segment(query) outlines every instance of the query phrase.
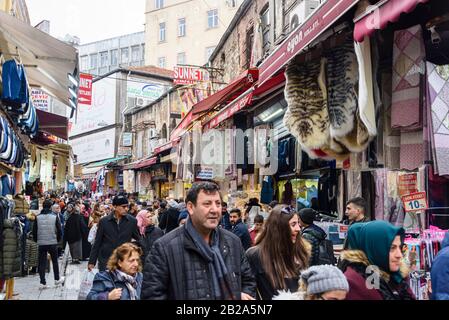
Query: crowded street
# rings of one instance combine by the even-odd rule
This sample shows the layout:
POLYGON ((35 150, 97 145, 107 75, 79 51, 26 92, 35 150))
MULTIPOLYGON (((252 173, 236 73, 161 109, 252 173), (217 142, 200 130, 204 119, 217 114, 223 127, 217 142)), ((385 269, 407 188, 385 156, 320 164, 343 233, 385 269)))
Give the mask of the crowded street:
POLYGON ((135 0, 126 2, 122 0, 0 0, 0 316, 3 301, 111 301, 167 301, 167 317, 184 316, 277 315, 286 300, 449 301, 449 0, 135 0))

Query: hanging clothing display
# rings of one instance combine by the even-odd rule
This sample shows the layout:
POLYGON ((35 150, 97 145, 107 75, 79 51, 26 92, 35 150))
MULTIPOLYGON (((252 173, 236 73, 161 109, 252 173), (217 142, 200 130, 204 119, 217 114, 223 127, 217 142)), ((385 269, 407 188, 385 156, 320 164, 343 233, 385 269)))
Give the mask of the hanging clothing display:
POLYGON ((260 202, 263 204, 269 204, 274 198, 274 181, 272 177, 270 176, 265 176, 262 182, 262 186, 260 198, 260 202))
POLYGON ((16 193, 16 182, 14 177, 10 175, 4 175, 0 178, 1 180, 1 195, 3 196, 10 195, 14 196, 16 193))
POLYGON ((427 61, 427 77, 429 101, 431 113, 431 132, 432 150, 434 163, 435 173, 439 175, 449 175, 449 65, 437 66, 427 61))
POLYGON ((422 96, 420 91, 421 81, 425 66, 424 62, 425 56, 425 49, 422 32, 420 24, 407 29, 395 31, 394 35, 393 52, 392 98, 392 112, 391 116, 393 128, 399 128, 403 130, 413 130, 422 128, 421 106, 422 96))
POLYGON ((418 168, 423 165, 424 161, 424 151, 425 153, 423 142, 423 132, 421 129, 420 131, 408 132, 401 132, 400 141, 400 168, 402 169, 413 170, 418 168))

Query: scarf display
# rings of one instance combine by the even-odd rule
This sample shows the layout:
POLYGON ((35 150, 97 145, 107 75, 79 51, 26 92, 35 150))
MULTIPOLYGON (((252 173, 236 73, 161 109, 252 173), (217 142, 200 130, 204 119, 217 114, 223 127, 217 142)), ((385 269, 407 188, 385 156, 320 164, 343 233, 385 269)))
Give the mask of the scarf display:
POLYGON ((432 153, 433 157, 435 174, 442 175, 449 175, 449 65, 437 66, 427 61, 428 102, 430 106, 431 119, 430 128, 430 137, 432 148, 432 153))
POLYGON ((214 290, 215 298, 219 300, 236 300, 239 299, 232 294, 230 276, 227 268, 221 253, 219 244, 220 244, 219 234, 216 230, 212 232, 211 236, 212 238, 212 244, 208 245, 194 227, 191 219, 187 219, 185 226, 185 229, 195 245, 200 251, 204 259, 208 262, 210 271, 212 275, 212 281, 214 290))
POLYGON ((132 276, 125 273, 117 269, 114 271, 114 275, 118 281, 125 283, 130 295, 130 299, 133 300, 138 300, 139 298, 137 294, 137 274, 136 276, 132 276))

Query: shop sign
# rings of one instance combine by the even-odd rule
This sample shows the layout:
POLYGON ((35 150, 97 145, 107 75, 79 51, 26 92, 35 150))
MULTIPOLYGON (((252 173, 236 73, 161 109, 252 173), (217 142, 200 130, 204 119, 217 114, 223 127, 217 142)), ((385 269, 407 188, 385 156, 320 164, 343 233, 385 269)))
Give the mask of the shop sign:
POLYGON ((333 24, 356 4, 360 0, 341 0, 339 1, 326 1, 302 24, 292 31, 283 43, 281 43, 278 47, 260 66, 259 87, 284 66, 299 53, 316 39, 321 34, 333 24))
POLYGON ((49 111, 50 102, 50 98, 48 94, 41 90, 35 89, 31 89, 31 97, 33 105, 38 109, 47 112, 49 111))
POLYGON ((168 179, 168 177, 166 167, 167 166, 163 165, 161 166, 155 166, 152 168, 150 170, 151 179, 154 180, 159 180, 168 179))
POLYGON ((418 191, 417 188, 417 173, 409 173, 411 174, 407 174, 399 175, 398 180, 398 192, 400 197, 414 193, 418 191))
POLYGON ((132 147, 133 143, 133 134, 130 132, 124 132, 122 138, 122 146, 125 147, 132 147))
POLYGON ((174 69, 174 84, 177 85, 181 85, 194 84, 205 80, 205 76, 204 71, 196 67, 180 66, 175 66, 174 69))
POLYGON ((93 76, 89 74, 80 73, 79 85, 79 89, 78 98, 79 103, 86 105, 91 105, 92 103, 92 92, 93 76))
POLYGON ((145 99, 143 104, 148 104, 156 100, 162 96, 165 92, 165 87, 163 84, 155 83, 148 83, 144 82, 142 78, 135 78, 129 77, 127 84, 127 96, 130 98, 138 98, 145 99))
POLYGON ((402 197, 402 201, 406 212, 413 212, 426 210, 428 208, 426 192, 416 192, 402 197))
POLYGON ((339 234, 339 238, 341 239, 345 239, 346 238, 349 227, 350 226, 344 225, 339 225, 338 230, 339 234))
POLYGON ((214 178, 214 169, 211 167, 202 167, 200 171, 198 173, 196 178, 198 179, 205 180, 209 180, 214 178))
POLYGON ((130 147, 119 146, 117 155, 120 156, 131 156, 132 154, 132 148, 130 147))

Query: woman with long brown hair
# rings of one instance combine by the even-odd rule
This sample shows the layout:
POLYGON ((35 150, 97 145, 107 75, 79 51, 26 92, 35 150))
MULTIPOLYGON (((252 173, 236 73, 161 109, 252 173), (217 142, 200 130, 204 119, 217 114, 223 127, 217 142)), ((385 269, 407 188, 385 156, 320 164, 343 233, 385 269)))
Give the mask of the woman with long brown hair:
POLYGON ((277 294, 278 290, 284 290, 297 291, 298 287, 298 282, 301 271, 307 269, 310 256, 311 246, 307 241, 303 240, 301 236, 297 213, 289 207, 281 205, 277 205, 271 212, 266 222, 262 233, 257 238, 255 247, 248 249, 246 255, 257 281, 257 299, 264 300, 270 300, 277 294))

